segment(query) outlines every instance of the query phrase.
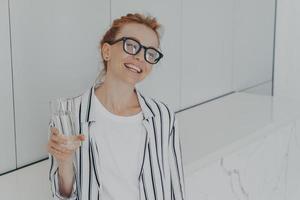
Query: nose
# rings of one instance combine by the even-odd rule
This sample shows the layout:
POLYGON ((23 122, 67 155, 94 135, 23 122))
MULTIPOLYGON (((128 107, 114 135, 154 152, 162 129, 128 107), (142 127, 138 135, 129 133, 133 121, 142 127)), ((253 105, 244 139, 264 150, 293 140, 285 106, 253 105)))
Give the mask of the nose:
POLYGON ((142 49, 138 52, 139 53, 133 56, 140 61, 142 61, 144 58, 144 50, 145 52, 144 48, 140 48, 142 49))

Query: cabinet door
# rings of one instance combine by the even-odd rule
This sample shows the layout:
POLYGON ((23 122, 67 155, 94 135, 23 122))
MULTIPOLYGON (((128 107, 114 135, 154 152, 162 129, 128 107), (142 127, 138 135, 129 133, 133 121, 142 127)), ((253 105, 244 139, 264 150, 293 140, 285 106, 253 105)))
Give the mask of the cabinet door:
POLYGON ((182 77, 181 90, 181 107, 184 108, 222 95, 232 91, 232 58, 233 54, 232 50, 233 44, 233 26, 232 22, 233 16, 233 0, 224 1, 220 0, 203 0, 199 1, 189 0, 182 0, 182 7, 183 11, 182 18, 182 51, 183 59, 181 73, 182 77))
POLYGON ((300 56, 299 58, 300 50, 300 20, 299 22, 300 14, 300 1, 296 0, 290 0, 286 1, 282 0, 278 0, 277 12, 276 39, 275 61, 274 74, 274 96, 280 96, 300 100, 300 82, 299 78, 300 74, 300 56))
POLYGON ((8 0, 3 0, 5 1, 0 1, 0 60, 0 92, 1 90, 0 99, 0 137, 1 135, 0 144, 0 174, 5 172, 16 168, 15 145, 15 140, 13 106, 12 83, 11 61, 10 46, 9 23, 8 0))
POLYGON ((262 93, 266 95, 270 95, 272 87, 272 83, 268 85, 268 82, 272 82, 273 58, 275 15, 275 0, 267 0, 263 1, 257 0, 253 0, 241 1, 235 0, 234 6, 233 31, 234 29, 233 54, 233 80, 234 90, 238 91, 255 86, 260 86, 262 87, 253 88, 256 93, 262 93))
POLYGON ((124 1, 111 0, 112 5, 111 9, 112 15, 112 20, 130 12, 134 13, 137 12, 150 15, 157 18, 158 22, 163 25, 163 34, 161 40, 161 49, 164 55, 163 59, 161 60, 159 64, 154 65, 151 74, 146 79, 136 85, 147 95, 159 99, 170 105, 176 111, 179 107, 180 87, 181 53, 181 2, 180 0, 168 0, 164 1, 154 0, 150 1, 140 0, 122 0, 124 1))
POLYGON ((88 2, 67 0, 63 1, 54 0, 52 1, 41 1, 37 0, 23 1, 11 0, 12 38, 15 101, 16 115, 16 135, 18 167, 44 158, 48 156, 46 145, 48 140, 49 107, 48 104, 49 99, 60 97, 65 97, 76 96, 80 94, 90 86, 96 78, 96 74, 100 68, 100 59, 98 51, 98 45, 100 38, 109 22, 109 0, 93 0, 88 2))

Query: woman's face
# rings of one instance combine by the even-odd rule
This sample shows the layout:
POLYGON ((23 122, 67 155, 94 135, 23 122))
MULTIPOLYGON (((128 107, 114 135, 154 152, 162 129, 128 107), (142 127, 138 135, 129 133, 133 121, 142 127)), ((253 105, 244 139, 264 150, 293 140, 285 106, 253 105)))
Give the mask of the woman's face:
MULTIPOLYGON (((134 85, 142 80, 151 72, 153 64, 148 63, 144 58, 144 49, 142 48, 137 55, 131 55, 127 53, 123 50, 123 40, 111 45, 106 43, 102 47, 103 58, 108 57, 107 62, 107 72, 106 76, 110 76, 110 78, 117 79, 121 80, 129 84, 134 85), (138 72, 129 68, 139 68, 137 69, 142 71, 138 72)), ((144 25, 135 23, 131 23, 124 25, 114 39, 116 40, 122 37, 129 37, 133 38, 143 45, 147 47, 153 47, 158 50, 159 44, 158 38, 155 32, 150 28, 144 25)))

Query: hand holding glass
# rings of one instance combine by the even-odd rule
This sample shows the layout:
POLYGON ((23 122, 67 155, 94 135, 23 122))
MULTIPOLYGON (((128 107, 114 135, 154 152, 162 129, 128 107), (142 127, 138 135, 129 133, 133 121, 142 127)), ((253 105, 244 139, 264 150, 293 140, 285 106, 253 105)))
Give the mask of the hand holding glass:
MULTIPOLYGON (((77 148, 80 144, 80 140, 76 138, 75 127, 75 108, 74 103, 72 99, 64 98, 57 98, 59 99, 52 100, 48 103, 50 103, 51 118, 50 122, 50 126, 58 129, 59 134, 62 134, 64 138, 66 138, 67 143, 61 145, 66 148, 70 150, 73 150, 77 148)), ((82 145, 82 140, 81 143, 82 145)))

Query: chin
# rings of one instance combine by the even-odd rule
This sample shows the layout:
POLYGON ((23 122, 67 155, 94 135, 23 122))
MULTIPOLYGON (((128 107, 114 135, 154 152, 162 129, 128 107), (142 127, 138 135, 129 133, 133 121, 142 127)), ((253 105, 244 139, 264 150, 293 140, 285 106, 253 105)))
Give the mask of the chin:
POLYGON ((126 77, 123 79, 124 83, 125 83, 129 85, 135 86, 135 85, 141 81, 142 80, 137 80, 131 79, 129 76, 128 78, 126 77))

